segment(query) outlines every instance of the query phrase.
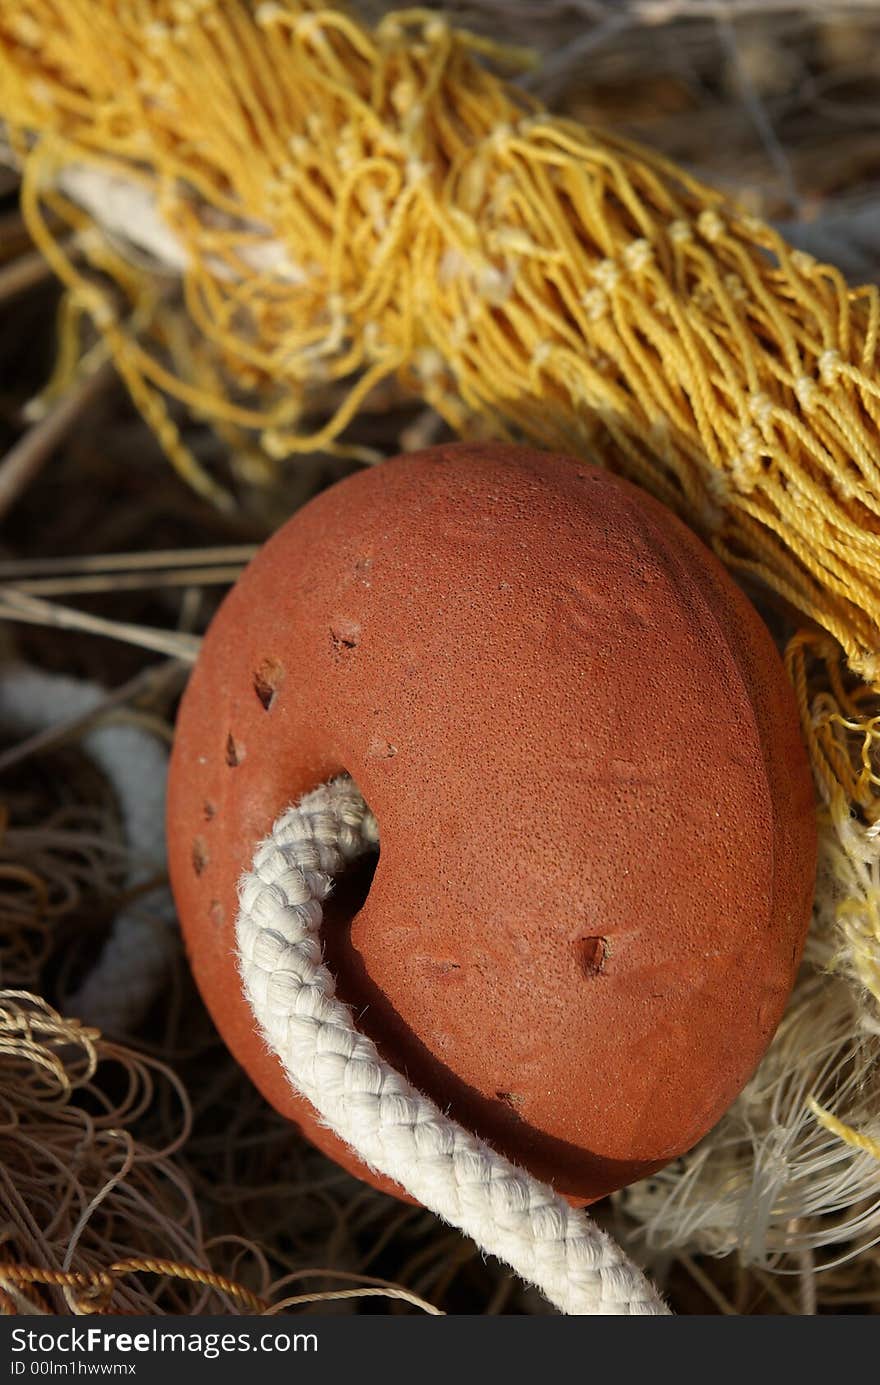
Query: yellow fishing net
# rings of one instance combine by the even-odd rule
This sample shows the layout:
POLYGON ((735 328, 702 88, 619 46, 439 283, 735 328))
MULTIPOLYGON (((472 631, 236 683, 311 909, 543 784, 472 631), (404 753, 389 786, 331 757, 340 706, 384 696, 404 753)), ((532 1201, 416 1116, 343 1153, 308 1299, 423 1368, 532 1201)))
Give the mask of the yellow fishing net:
POLYGON ((165 402, 174 396, 236 443, 279 459, 319 448, 370 456, 346 443, 346 429, 368 397, 389 376, 423 398, 463 436, 521 437, 602 463, 651 490, 699 531, 729 568, 781 604, 798 630, 786 651, 822 805, 825 920, 822 964, 861 988, 860 1024, 876 1030, 880 985, 880 428, 880 293, 875 285, 856 287, 652 152, 548 113, 498 74, 529 59, 458 31, 436 13, 414 9, 390 15, 371 32, 341 10, 290 0, 0 0, 0 109, 11 158, 22 168, 22 207, 31 233, 66 285, 57 384, 73 369, 83 314, 93 321, 136 402, 182 475, 221 505, 229 499, 186 449, 165 402), (314 425, 316 393, 336 406, 314 425), (172 305, 181 280, 187 315, 172 305))

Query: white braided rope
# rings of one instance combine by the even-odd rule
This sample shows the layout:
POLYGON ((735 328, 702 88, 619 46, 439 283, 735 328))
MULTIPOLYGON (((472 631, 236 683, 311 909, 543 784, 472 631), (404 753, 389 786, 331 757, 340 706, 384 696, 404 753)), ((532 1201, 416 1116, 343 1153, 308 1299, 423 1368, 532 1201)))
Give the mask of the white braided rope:
POLYGON ((624 1253, 583 1211, 572 1209, 564 1199, 459 1126, 382 1059, 372 1041, 357 1031, 349 1008, 335 997, 335 980, 323 962, 320 935, 322 904, 332 889, 335 876, 379 841, 376 821, 352 781, 345 776, 310 793, 277 820, 268 839, 257 848, 252 867, 240 880, 237 937, 242 984, 264 1038, 281 1061, 293 1088, 308 1099, 326 1125, 354 1149, 366 1164, 404 1187, 427 1208, 471 1237, 487 1252, 503 1260, 566 1314, 663 1314, 668 1311, 656 1291, 624 1253))

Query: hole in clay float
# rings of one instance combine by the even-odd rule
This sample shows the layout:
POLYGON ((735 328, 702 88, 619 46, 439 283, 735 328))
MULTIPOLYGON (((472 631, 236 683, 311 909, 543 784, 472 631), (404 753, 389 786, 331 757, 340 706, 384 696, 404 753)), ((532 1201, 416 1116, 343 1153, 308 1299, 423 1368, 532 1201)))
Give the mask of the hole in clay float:
POLYGON ((442 958, 425 957, 418 959, 429 974, 437 978, 450 977, 461 971, 461 965, 453 960, 442 958))
POLYGON ((192 851, 192 864, 196 875, 201 877, 211 858, 204 837, 196 837, 193 842, 192 851))
POLYGON ((277 660, 268 657, 262 661, 254 673, 253 678, 253 685, 255 693, 264 710, 269 711, 275 700, 284 677, 284 666, 277 660))
POLYGON ((523 1103, 523 1097, 514 1092, 503 1090, 498 1090, 495 1094, 497 1098, 515 1112, 518 1112, 523 1103))
POLYGON ((333 623, 330 629, 330 637, 334 651, 339 655, 346 655, 356 649, 360 638, 360 625, 356 622, 346 618, 342 618, 333 623))
POLYGON ((609 950, 608 942, 606 938, 599 936, 585 936, 577 940, 575 947, 579 967, 583 975, 589 979, 600 975, 604 972, 609 950))
POLYGON ((245 753, 244 746, 236 741, 231 731, 227 738, 225 752, 225 759, 228 766, 232 768, 237 767, 243 761, 245 753))

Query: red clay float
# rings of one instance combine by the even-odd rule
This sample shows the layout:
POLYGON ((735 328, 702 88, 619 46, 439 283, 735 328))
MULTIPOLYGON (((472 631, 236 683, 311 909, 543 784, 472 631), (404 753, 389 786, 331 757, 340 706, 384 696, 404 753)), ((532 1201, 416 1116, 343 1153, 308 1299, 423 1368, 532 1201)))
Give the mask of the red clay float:
POLYGON ((346 769, 379 818, 382 851, 367 898, 349 922, 342 897, 323 931, 340 990, 386 1058, 458 1120, 573 1200, 591 1200, 650 1172, 693 1145, 714 1124, 751 1075, 775 1030, 793 982, 809 918, 815 871, 814 802, 793 696, 770 636, 750 604, 704 545, 648 494, 583 462, 510 445, 441 446, 351 477, 308 504, 269 541, 228 596, 211 627, 180 711, 167 808, 172 880, 195 977, 222 1036, 268 1099, 340 1164, 399 1196, 322 1127, 266 1049, 241 991, 233 947, 237 879, 277 816, 304 792, 346 769))

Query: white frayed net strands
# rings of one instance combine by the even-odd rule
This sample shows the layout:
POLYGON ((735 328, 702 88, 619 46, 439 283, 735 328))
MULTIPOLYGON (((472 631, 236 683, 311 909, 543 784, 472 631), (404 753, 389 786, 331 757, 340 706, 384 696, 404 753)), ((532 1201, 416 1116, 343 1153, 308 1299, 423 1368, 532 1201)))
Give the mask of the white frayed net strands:
POLYGON ((642 1223, 649 1257, 673 1250, 724 1256, 736 1251, 742 1263, 783 1273, 800 1273, 803 1253, 821 1252, 823 1261, 810 1269, 830 1268, 863 1253, 880 1240, 880 1172, 875 1154, 850 1145, 817 1118, 816 1107, 847 1105, 867 1138, 880 1136, 876 1072, 878 1044, 867 1037, 853 1044, 853 998, 842 981, 822 981, 813 974, 799 990, 758 1073, 711 1134, 693 1151, 653 1177, 617 1194, 619 1204, 642 1223))
POLYGON ((783 1020, 758 1071, 716 1127, 695 1149, 656 1174, 616 1195, 618 1206, 639 1223, 649 1261, 675 1251, 721 1256, 736 1253, 743 1264, 787 1274, 802 1273, 807 1255, 811 1274, 855 1258, 880 1241, 880 1023, 840 946, 839 913, 872 912, 880 870, 880 843, 876 834, 853 821, 846 851, 828 822, 820 822, 819 867, 812 923, 801 974, 783 1020))
POLYGON ((350 778, 341 777, 307 795, 277 820, 269 837, 256 850, 252 867, 241 880, 237 938, 243 987, 265 1038, 281 1061, 292 1086, 310 1101, 326 1124, 374 1168, 402 1186, 428 1208, 476 1240, 484 1250, 505 1261, 567 1314, 656 1315, 667 1311, 658 1294, 618 1246, 584 1212, 573 1209, 547 1185, 523 1172, 452 1120, 380 1057, 373 1042, 357 1030, 348 1007, 335 997, 335 980, 322 961, 321 910, 339 872, 378 843, 377 823, 350 778))

